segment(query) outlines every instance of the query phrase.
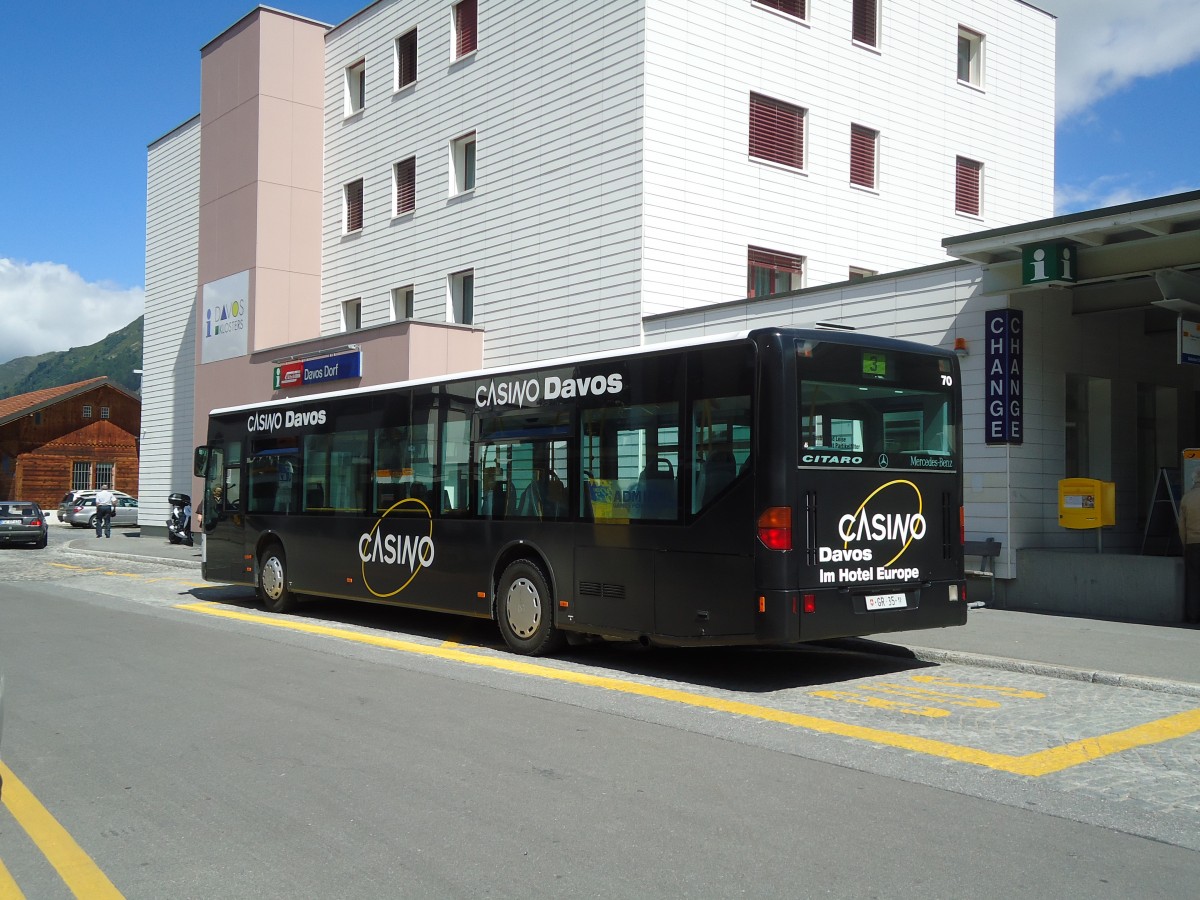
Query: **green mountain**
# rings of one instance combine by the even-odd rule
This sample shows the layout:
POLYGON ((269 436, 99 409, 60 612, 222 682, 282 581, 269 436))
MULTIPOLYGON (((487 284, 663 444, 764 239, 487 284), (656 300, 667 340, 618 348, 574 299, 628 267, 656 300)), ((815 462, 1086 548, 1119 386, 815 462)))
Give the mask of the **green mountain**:
POLYGON ((0 399, 47 388, 69 384, 100 376, 107 376, 115 383, 134 394, 139 394, 141 378, 134 370, 141 369, 144 322, 144 317, 140 317, 127 326, 88 346, 47 353, 36 356, 16 358, 0 365, 0 399))

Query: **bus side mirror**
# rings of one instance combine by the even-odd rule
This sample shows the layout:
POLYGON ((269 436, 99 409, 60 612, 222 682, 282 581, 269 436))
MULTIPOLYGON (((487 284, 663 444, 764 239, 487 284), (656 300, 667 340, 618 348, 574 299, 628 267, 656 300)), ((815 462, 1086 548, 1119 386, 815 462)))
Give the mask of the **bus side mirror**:
POLYGON ((205 446, 195 448, 193 466, 193 473, 195 477, 204 478, 206 475, 209 456, 209 448, 205 446))

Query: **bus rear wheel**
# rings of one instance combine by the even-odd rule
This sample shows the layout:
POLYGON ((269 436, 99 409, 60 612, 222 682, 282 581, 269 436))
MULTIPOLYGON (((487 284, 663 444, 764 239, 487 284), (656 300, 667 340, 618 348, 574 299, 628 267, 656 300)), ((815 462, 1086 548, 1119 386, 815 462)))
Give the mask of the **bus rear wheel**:
POLYGON ((272 612, 283 613, 292 610, 296 605, 296 595, 288 588, 286 560, 282 547, 277 544, 272 544, 263 553, 260 561, 258 581, 258 595, 265 609, 272 612))
POLYGON ((553 625, 553 598, 547 579, 539 567, 527 560, 518 560, 508 566, 500 579, 496 605, 496 619, 505 642, 514 652, 531 656, 546 655, 558 649, 564 641, 564 635, 553 625))

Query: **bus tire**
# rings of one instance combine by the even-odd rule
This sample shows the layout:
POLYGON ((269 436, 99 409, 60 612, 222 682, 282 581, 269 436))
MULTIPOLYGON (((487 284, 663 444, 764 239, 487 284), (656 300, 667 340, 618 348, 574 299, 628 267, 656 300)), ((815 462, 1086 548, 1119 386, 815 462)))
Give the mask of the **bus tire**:
POLYGON ((546 577, 538 566, 527 560, 516 560, 508 566, 501 577, 496 600, 496 619, 503 638, 511 650, 522 655, 536 656, 549 654, 557 650, 564 642, 564 635, 553 624, 553 597, 546 577))
POLYGON ((285 553, 279 544, 275 543, 268 546, 261 556, 259 568, 257 593, 264 609, 272 612, 283 613, 291 611, 296 605, 296 596, 288 587, 285 553))

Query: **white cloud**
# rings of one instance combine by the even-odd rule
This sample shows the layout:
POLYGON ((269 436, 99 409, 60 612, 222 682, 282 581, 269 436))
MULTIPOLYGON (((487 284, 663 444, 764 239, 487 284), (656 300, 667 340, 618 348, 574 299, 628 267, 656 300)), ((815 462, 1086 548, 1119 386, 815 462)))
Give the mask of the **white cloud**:
POLYGON ((110 285, 90 283, 66 266, 49 262, 27 263, 0 257, 0 347, 0 363, 16 358, 89 345, 122 328, 144 313, 144 291, 140 288, 122 289, 110 285))
POLYGON ((1034 0, 1034 4, 1058 17, 1056 63, 1057 117, 1061 121, 1084 112, 1088 107, 1139 78, 1158 75, 1200 59, 1200 4, 1193 0, 1087 0, 1034 0))

